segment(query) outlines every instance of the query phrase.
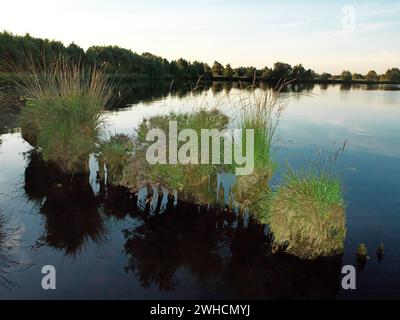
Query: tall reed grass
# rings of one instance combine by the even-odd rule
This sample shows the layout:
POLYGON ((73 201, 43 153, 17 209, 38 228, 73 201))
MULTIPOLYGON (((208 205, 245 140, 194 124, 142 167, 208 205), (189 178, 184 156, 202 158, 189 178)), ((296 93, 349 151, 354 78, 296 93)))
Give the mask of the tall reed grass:
MULTIPOLYGON (((236 201, 243 206, 250 206, 261 196, 264 191, 269 189, 269 183, 277 166, 273 159, 272 151, 273 149, 273 142, 276 136, 276 130, 280 122, 281 115, 287 107, 288 101, 282 97, 282 90, 286 87, 289 82, 281 82, 273 89, 264 89, 262 83, 258 89, 254 84, 249 88, 247 95, 241 95, 239 98, 239 114, 236 126, 241 129, 243 133, 247 130, 253 130, 254 134, 254 172, 250 175, 238 177, 236 185, 234 189, 235 193, 236 201)), ((243 152, 245 152, 247 140, 242 135, 242 144, 243 152)))
MULTIPOLYGON (((243 130, 250 129, 254 129, 255 161, 255 167, 261 169, 273 169, 275 166, 272 157, 272 145, 278 125, 279 125, 281 116, 287 107, 288 101, 282 97, 282 90, 286 87, 289 82, 281 82, 276 88, 264 90, 261 83, 259 90, 254 85, 251 87, 248 95, 239 97, 239 114, 237 126, 243 130)), ((245 138, 243 141, 243 148, 245 151, 246 143, 245 138)))
POLYGON ((64 172, 88 171, 88 159, 90 154, 95 151, 102 125, 102 111, 106 104, 113 98, 113 87, 103 69, 82 66, 80 62, 74 63, 61 58, 48 66, 45 62, 41 66, 31 59, 27 59, 27 66, 18 68, 16 75, 15 82, 20 93, 26 104, 21 111, 20 124, 23 136, 27 142, 41 150, 44 160, 55 162, 64 172))

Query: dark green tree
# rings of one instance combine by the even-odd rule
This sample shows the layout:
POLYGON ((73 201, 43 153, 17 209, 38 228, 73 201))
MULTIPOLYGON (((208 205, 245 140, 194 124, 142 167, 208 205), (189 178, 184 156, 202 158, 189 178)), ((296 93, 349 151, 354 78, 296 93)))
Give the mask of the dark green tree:
POLYGON ((384 79, 387 81, 400 81, 400 69, 396 68, 392 68, 388 70, 387 70, 384 76, 384 79))
POLYGON ((341 80, 344 82, 351 82, 352 80, 352 73, 350 71, 346 70, 341 73, 341 80))
POLYGON ((234 73, 234 71, 231 66, 230 64, 227 64, 224 70, 224 76, 229 78, 233 77, 234 73))
POLYGON ((261 77, 265 80, 270 80, 272 75, 272 69, 271 69, 266 66, 261 70, 261 77))
POLYGON ((257 77, 257 69, 254 67, 247 67, 245 68, 245 72, 244 76, 248 78, 253 79, 256 75, 257 77))
POLYGON ((85 55, 85 51, 80 47, 74 43, 72 43, 65 49, 66 53, 69 57, 75 61, 79 61, 86 62, 85 60, 86 56, 85 55))
POLYGON ((273 80, 277 80, 290 79, 292 74, 292 68, 290 64, 279 62, 278 62, 274 64, 274 67, 271 75, 273 80))
POLYGON ((332 78, 332 74, 324 72, 325 73, 322 73, 319 77, 320 80, 326 81, 332 78))
POLYGON ((212 68, 212 72, 213 76, 222 76, 224 72, 224 68, 223 65, 216 61, 213 64, 212 68))
POLYGON ((365 75, 366 80, 371 81, 379 81, 379 77, 377 73, 375 72, 377 71, 372 70, 368 72, 366 76, 365 75))
POLYGON ((352 78, 354 80, 362 80, 363 78, 363 76, 361 74, 357 73, 353 73, 352 78))
POLYGON ((234 75, 237 77, 243 77, 245 74, 245 68, 243 67, 238 67, 240 68, 236 68, 234 71, 234 75))

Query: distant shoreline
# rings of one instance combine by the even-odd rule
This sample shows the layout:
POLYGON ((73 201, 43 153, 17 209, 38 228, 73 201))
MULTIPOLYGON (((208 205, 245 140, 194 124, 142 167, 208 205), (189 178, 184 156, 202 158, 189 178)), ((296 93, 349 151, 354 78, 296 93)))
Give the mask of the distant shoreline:
MULTIPOLYGON (((250 83, 255 82, 259 83, 260 82, 272 84, 275 84, 281 81, 274 79, 267 79, 260 77, 255 78, 242 77, 238 77, 214 76, 206 78, 174 78, 170 77, 166 78, 151 78, 146 75, 140 74, 122 74, 114 76, 118 81, 125 82, 137 82, 144 81, 142 82, 153 81, 161 82, 168 81, 173 81, 182 82, 187 81, 214 82, 241 82, 250 83)), ((299 80, 293 79, 288 79, 293 83, 323 84, 345 84, 349 85, 354 84, 380 85, 383 84, 400 84, 400 81, 394 81, 380 80, 376 81, 361 79, 354 80, 350 81, 346 81, 339 79, 329 79, 325 80, 321 79, 307 80, 303 79, 299 80)), ((2 82, 8 83, 12 81, 13 73, 0 73, 0 86, 2 82)))
MULTIPOLYGON (((308 80, 298 80, 294 79, 290 81, 292 81, 295 83, 301 83, 324 84, 400 84, 400 81, 389 81, 385 80, 373 81, 361 79, 349 81, 344 81, 340 79, 332 79, 324 80, 320 79, 308 80)), ((213 77, 211 81, 225 81, 240 82, 238 81, 247 82, 254 82, 254 78, 238 77, 226 77, 220 76, 222 77, 213 77)), ((256 82, 275 83, 279 82, 279 80, 272 80, 260 78, 255 79, 256 82)))
MULTIPOLYGON (((276 79, 267 79, 260 77, 255 78, 241 77, 236 77, 214 76, 207 78, 155 78, 146 78, 135 75, 125 75, 117 76, 117 79, 123 82, 136 81, 173 81, 182 82, 186 81, 201 82, 241 82, 250 83, 255 82, 259 83, 260 82, 272 84, 277 84, 278 82, 282 82, 282 80, 276 79)), ((321 79, 307 80, 303 79, 299 80, 293 79, 287 79, 293 83, 325 84, 369 84, 373 85, 386 84, 400 84, 400 81, 393 81, 381 80, 375 81, 360 79, 349 81, 344 81, 340 79, 331 79, 325 80, 321 79)))

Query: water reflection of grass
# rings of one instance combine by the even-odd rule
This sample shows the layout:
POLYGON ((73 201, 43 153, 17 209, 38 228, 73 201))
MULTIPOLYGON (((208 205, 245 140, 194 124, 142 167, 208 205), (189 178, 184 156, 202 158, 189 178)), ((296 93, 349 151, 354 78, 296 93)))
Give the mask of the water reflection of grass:
POLYGON ((16 258, 16 249, 19 245, 18 229, 13 229, 8 226, 8 221, 5 216, 0 213, 0 287, 3 286, 10 289, 16 284, 9 280, 8 276, 11 270, 15 270, 17 268, 21 266, 21 265, 16 258))
POLYGON ((39 209, 44 219, 44 234, 36 241, 35 248, 39 248, 43 246, 49 246, 64 252, 66 256, 70 256, 74 257, 83 251, 87 243, 93 242, 99 244, 103 242, 106 238, 107 229, 104 223, 102 215, 99 211, 98 206, 98 200, 95 195, 89 182, 89 175, 85 174, 76 174, 73 176, 65 174, 54 164, 49 164, 44 161, 39 153, 35 152, 31 152, 26 156, 29 162, 25 172, 25 193, 29 200, 33 202, 39 209))
POLYGON ((148 217, 142 215, 139 219, 144 222, 138 226, 122 230, 126 239, 124 250, 128 258, 126 272, 133 273, 144 287, 155 287, 162 291, 179 291, 188 285, 187 278, 193 279, 212 287, 212 292, 207 292, 207 298, 228 297, 237 299, 262 298, 334 298, 340 287, 341 257, 306 261, 284 254, 266 255, 264 227, 252 218, 246 225, 241 218, 231 211, 226 212, 216 208, 199 207, 195 204, 181 201, 177 207, 165 214, 148 217))
MULTIPOLYGON (((102 184, 98 194, 92 193, 87 176, 76 176, 73 180, 41 160, 38 154, 29 157, 29 163, 25 173, 25 190, 28 198, 38 204, 43 222, 44 232, 37 242, 37 246, 44 246, 42 254, 54 249, 70 257, 84 258, 84 254, 89 253, 92 245, 101 245, 111 230, 120 235, 120 224, 114 225, 115 219, 126 219, 123 228, 124 241, 123 252, 126 256, 125 271, 134 274, 142 286, 165 291, 185 292, 185 288, 193 282, 204 284, 207 291, 203 296, 215 298, 236 298, 241 299, 256 298, 334 298, 340 287, 341 257, 311 261, 305 261, 284 254, 268 255, 269 238, 265 238, 264 227, 255 219, 251 217, 248 221, 231 209, 225 210, 214 206, 199 206, 197 198, 190 201, 180 201, 175 205, 173 199, 169 199, 166 210, 152 212, 149 203, 143 212, 136 206, 137 198, 124 189, 102 184)), ((115 247, 117 251, 121 249, 119 241, 115 247)), ((127 282, 122 282, 120 287, 125 288, 127 282)), ((160 197, 156 206, 160 209, 160 197)))

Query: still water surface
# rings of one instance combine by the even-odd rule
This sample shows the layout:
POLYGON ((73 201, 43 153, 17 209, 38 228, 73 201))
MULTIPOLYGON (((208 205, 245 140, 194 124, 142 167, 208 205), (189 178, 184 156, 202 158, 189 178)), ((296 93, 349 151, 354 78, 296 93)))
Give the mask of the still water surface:
MULTIPOLYGON (((307 262, 282 254, 268 255, 266 229, 247 216, 218 209, 209 209, 160 193, 158 197, 149 200, 144 190, 135 195, 96 183, 96 165, 92 160, 90 177, 77 177, 67 181, 52 168, 44 165, 37 156, 27 153, 31 148, 18 133, 4 133, 0 137, 0 213, 4 218, 0 228, 0 259, 0 298, 57 298, 143 299, 284 298, 400 298, 400 86, 323 86, 315 85, 285 93, 289 100, 289 105, 281 120, 275 154, 281 166, 271 184, 278 185, 287 160, 294 166, 303 166, 319 160, 319 151, 328 152, 348 140, 347 149, 335 168, 342 179, 347 203, 347 234, 344 256, 307 262), (357 290, 344 292, 341 288, 341 266, 348 264, 356 265, 355 252, 358 243, 366 243, 371 259, 363 266, 357 265, 357 290), (57 272, 57 290, 49 292, 41 289, 42 265, 55 265, 57 272), (385 257, 379 262, 375 252, 381 242, 385 244, 385 257)), ((133 134, 137 125, 144 117, 167 113, 171 110, 189 111, 198 107, 217 107, 234 117, 232 101, 243 90, 228 84, 216 84, 195 94, 180 89, 169 93, 169 86, 133 88, 118 108, 106 112, 107 128, 110 134, 119 133, 133 134)), ((230 180, 223 176, 218 180, 228 189, 230 180)))

